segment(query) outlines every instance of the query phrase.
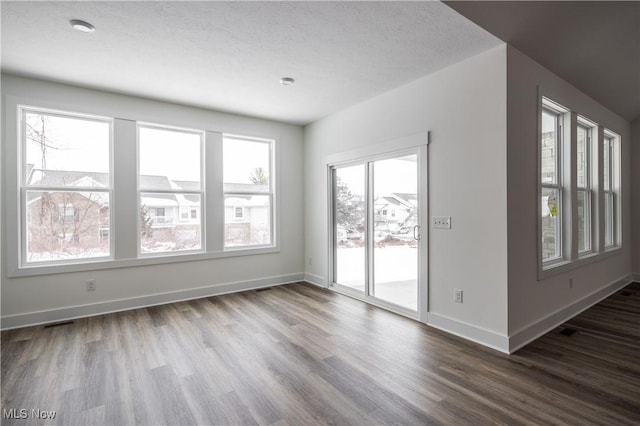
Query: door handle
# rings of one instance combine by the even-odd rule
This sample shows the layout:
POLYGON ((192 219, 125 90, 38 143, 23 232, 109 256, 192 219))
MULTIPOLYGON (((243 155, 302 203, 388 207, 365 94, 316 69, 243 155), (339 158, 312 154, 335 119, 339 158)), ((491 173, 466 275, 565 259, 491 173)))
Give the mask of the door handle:
POLYGON ((413 227, 413 236, 415 240, 420 240, 420 226, 417 225, 413 227))

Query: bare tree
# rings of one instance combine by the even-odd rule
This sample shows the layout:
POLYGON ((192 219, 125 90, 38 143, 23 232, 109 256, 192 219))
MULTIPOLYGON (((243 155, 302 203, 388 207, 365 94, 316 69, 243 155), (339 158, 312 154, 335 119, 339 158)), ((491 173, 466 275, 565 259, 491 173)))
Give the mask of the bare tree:
POLYGON ((358 199, 353 194, 348 185, 343 182, 341 178, 337 175, 336 188, 336 203, 335 207, 336 211, 336 224, 343 226, 356 226, 361 223, 364 216, 364 211, 360 204, 358 199))
MULTIPOLYGON (((43 191, 36 203, 30 207, 29 233, 30 233, 29 249, 31 253, 41 252, 52 253, 61 251, 66 252, 94 248, 99 244, 101 236, 99 230, 102 219, 102 201, 99 194, 91 192, 67 191, 51 192, 43 191)), ((25 123, 25 135, 27 140, 36 146, 40 154, 40 167, 43 177, 47 175, 47 159, 52 150, 65 150, 63 143, 54 137, 50 118, 43 114, 32 114, 25 123)), ((65 175, 63 184, 70 185, 74 182, 68 182, 65 175)))
POLYGON ((150 215, 149 210, 146 205, 142 205, 140 211, 140 218, 141 236, 149 238, 153 236, 152 219, 150 215))

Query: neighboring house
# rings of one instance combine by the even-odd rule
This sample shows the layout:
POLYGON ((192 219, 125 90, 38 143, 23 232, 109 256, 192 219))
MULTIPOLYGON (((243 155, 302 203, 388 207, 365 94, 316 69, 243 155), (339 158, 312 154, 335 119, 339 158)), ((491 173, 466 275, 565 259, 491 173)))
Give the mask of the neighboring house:
POLYGON ((384 228, 392 233, 400 231, 403 227, 414 226, 417 219, 415 215, 417 203, 417 195, 406 193, 392 193, 392 194, 376 198, 374 202, 375 219, 377 228, 384 228))
MULTIPOLYGON (((69 188, 68 192, 52 191, 29 191, 27 218, 29 225, 29 244, 31 252, 45 252, 54 250, 89 247, 108 246, 110 216, 109 195, 104 192, 77 192, 76 188, 105 188, 109 186, 109 175, 105 173, 74 171, 43 170, 27 165, 27 181, 29 185, 47 188, 69 188)), ((181 181, 173 182, 165 176, 153 176, 141 175, 141 187, 152 188, 157 192, 142 192, 141 203, 143 214, 147 214, 154 241, 187 241, 199 238, 200 220, 200 201, 198 195, 160 192, 164 190, 188 190, 197 189, 198 183, 181 181)))
POLYGON ((269 197, 265 195, 244 195, 234 194, 226 197, 225 202, 225 244, 227 247, 232 246, 238 246, 250 244, 268 244, 271 242, 270 229, 270 208, 269 197))
POLYGON ((175 228, 176 226, 195 225, 200 225, 200 196, 193 194, 167 193, 157 192, 156 191, 176 190, 197 191, 200 187, 198 182, 178 181, 172 181, 167 176, 145 175, 140 175, 140 186, 143 188, 153 188, 154 191, 142 192, 141 201, 141 206, 146 209, 151 221, 152 228, 175 228))
POLYGON ((73 189, 80 187, 104 188, 107 178, 107 174, 74 172, 44 171, 27 167, 29 185, 48 187, 69 188, 68 192, 56 191, 44 191, 31 190, 27 192, 27 206, 26 219, 28 223, 28 244, 30 253, 48 253, 58 251, 72 252, 89 247, 98 255, 108 254, 109 206, 109 194, 102 192, 78 192, 73 189))
MULTIPOLYGON (((64 246, 95 247, 102 245, 108 250, 110 210, 108 194, 103 192, 75 192, 77 187, 104 188, 109 187, 109 174, 103 173, 73 171, 39 170, 28 164, 28 185, 47 187, 69 188, 69 192, 41 192, 29 191, 27 220, 29 224, 30 251, 46 252, 60 249, 64 246)), ((146 218, 154 243, 171 242, 184 245, 200 244, 201 204, 200 196, 196 194, 167 193, 161 191, 198 191, 200 183, 188 181, 172 181, 166 176, 140 175, 140 187, 154 189, 141 192, 142 215, 146 218)), ((263 195, 228 194, 225 204, 225 246, 237 246, 251 244, 269 244, 271 240, 270 229, 270 199, 268 192, 263 195)), ((260 192, 269 186, 234 184, 225 189, 237 192, 250 190, 260 192)))

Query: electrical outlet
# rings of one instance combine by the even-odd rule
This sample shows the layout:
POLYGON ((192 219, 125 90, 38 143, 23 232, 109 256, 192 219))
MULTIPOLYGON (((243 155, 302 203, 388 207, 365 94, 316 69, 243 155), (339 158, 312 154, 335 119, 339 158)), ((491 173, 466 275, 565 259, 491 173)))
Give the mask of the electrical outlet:
POLYGON ((86 281, 86 291, 88 292, 97 290, 96 289, 96 281, 95 279, 91 279, 86 281))
POLYGON ((449 216, 433 216, 432 219, 432 226, 433 228, 444 229, 451 229, 451 217, 449 216))
POLYGON ((463 303, 463 291, 460 289, 454 289, 454 301, 457 303, 463 303))
POLYGON ((311 266, 313 265, 313 261, 312 257, 309 257, 308 261, 308 265, 311 266))

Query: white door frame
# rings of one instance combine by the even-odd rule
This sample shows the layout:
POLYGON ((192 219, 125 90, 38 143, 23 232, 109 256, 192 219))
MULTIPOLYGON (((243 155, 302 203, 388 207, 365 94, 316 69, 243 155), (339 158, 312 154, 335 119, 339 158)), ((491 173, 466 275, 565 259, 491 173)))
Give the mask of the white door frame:
MULTIPOLYGON (((332 290, 364 301, 368 303, 426 323, 428 312, 428 249, 429 243, 428 196, 428 132, 422 132, 417 134, 362 148, 329 156, 327 160, 328 206, 328 228, 330 232, 328 238, 328 254, 327 287, 332 290), (418 208, 420 232, 420 239, 418 243, 418 269, 417 273, 418 287, 418 301, 417 312, 368 295, 368 290, 370 283, 370 270, 372 266, 368 257, 371 251, 367 241, 365 264, 366 268, 365 277, 366 282, 364 295, 358 291, 342 285, 335 283, 335 255, 336 251, 334 205, 334 188, 333 169, 364 164, 367 175, 366 183, 370 181, 368 164, 372 162, 412 154, 417 155, 418 161, 418 208)), ((365 226, 368 232, 370 226, 370 202, 369 187, 365 188, 367 201, 365 226)))

